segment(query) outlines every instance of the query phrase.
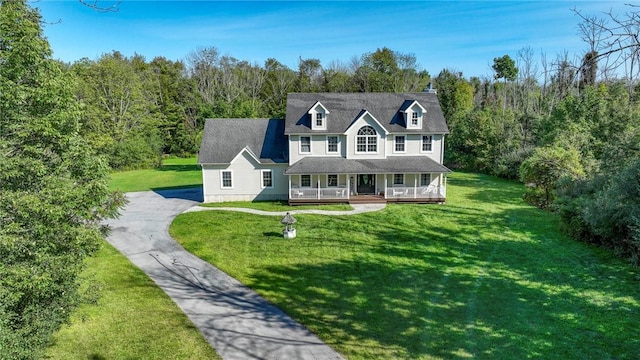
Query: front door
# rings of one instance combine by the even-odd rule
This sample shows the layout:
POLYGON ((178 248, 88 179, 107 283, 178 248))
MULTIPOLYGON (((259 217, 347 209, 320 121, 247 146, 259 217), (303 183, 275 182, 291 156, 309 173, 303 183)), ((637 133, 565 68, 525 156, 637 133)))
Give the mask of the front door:
POLYGON ((357 190, 358 194, 375 194, 375 176, 372 174, 361 174, 357 176, 357 190))

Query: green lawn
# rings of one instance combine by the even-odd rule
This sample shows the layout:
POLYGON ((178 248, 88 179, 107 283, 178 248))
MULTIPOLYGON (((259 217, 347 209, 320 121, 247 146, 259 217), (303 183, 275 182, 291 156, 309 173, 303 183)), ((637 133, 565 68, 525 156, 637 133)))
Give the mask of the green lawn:
POLYGON ((202 173, 196 157, 190 158, 170 158, 164 159, 161 167, 157 169, 149 169, 117 172, 111 173, 110 189, 116 191, 127 192, 152 190, 170 187, 190 187, 202 185, 202 173))
POLYGON ((220 359, 190 321, 168 296, 153 283, 143 272, 133 265, 112 246, 105 244, 95 257, 88 260, 88 267, 84 274, 85 283, 101 284, 98 303, 94 305, 85 305, 74 312, 70 325, 66 325, 56 334, 53 345, 48 349, 47 356, 53 359, 220 359))
POLYGON ((381 212, 349 216, 296 215, 298 236, 295 240, 282 239, 280 218, 222 211, 181 214, 172 225, 171 232, 189 251, 214 264, 257 291, 309 328, 350 359, 525 359, 640 359, 640 275, 638 270, 595 248, 574 241, 558 232, 558 217, 523 204, 521 198, 523 186, 482 175, 456 173, 449 176, 447 205, 390 205, 381 212))

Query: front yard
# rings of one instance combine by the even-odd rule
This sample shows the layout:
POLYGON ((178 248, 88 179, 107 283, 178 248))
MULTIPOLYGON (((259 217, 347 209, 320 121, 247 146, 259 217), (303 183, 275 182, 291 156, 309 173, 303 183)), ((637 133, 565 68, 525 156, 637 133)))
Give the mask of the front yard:
POLYGON ((171 232, 189 251, 214 264, 255 290, 316 333, 324 340, 350 359, 452 359, 459 358, 630 359, 640 357, 640 276, 637 270, 597 249, 574 241, 559 233, 557 217, 526 205, 521 201, 522 185, 481 175, 457 173, 450 176, 447 205, 390 205, 380 212, 349 216, 296 215, 298 236, 295 240, 283 240, 280 218, 222 211, 181 214, 172 225, 171 232))

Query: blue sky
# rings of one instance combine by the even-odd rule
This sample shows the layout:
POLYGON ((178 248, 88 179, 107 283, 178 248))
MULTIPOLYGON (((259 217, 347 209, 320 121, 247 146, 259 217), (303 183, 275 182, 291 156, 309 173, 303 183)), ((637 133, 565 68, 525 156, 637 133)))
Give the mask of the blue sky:
MULTIPOLYGON (((81 58, 97 59, 102 53, 117 50, 128 56, 138 53, 150 60, 157 55, 174 60, 183 60, 195 48, 214 46, 222 53, 263 65, 265 60, 272 57, 295 70, 299 59, 316 58, 325 66, 335 59, 347 63, 350 59, 386 46, 395 51, 415 54, 421 67, 434 76, 445 68, 462 71, 465 76, 490 76, 493 58, 507 54, 515 59, 518 51, 526 47, 533 49, 537 61, 543 51, 549 60, 566 51, 571 56, 581 56, 587 48, 578 35, 579 18, 571 12, 572 8, 580 9, 586 14, 601 16, 609 10, 621 14, 626 8, 623 1, 380 1, 373 2, 291 1, 269 1, 121 1, 118 12, 100 13, 83 6, 76 0, 42 0, 31 5, 40 9, 45 21, 44 31, 54 51, 54 57, 70 63, 81 58)), ((107 6, 115 2, 100 0, 100 4, 107 6)))

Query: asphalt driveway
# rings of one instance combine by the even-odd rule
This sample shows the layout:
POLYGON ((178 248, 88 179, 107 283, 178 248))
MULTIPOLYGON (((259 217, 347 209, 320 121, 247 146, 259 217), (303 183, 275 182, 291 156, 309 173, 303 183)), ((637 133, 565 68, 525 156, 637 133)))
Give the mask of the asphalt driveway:
POLYGON ((169 236, 168 229, 174 217, 198 203, 202 198, 201 188, 127 193, 129 203, 119 219, 109 221, 112 231, 107 240, 142 270, 175 301, 220 355, 225 359, 343 359, 340 355, 304 327, 233 278, 186 251, 169 236))

